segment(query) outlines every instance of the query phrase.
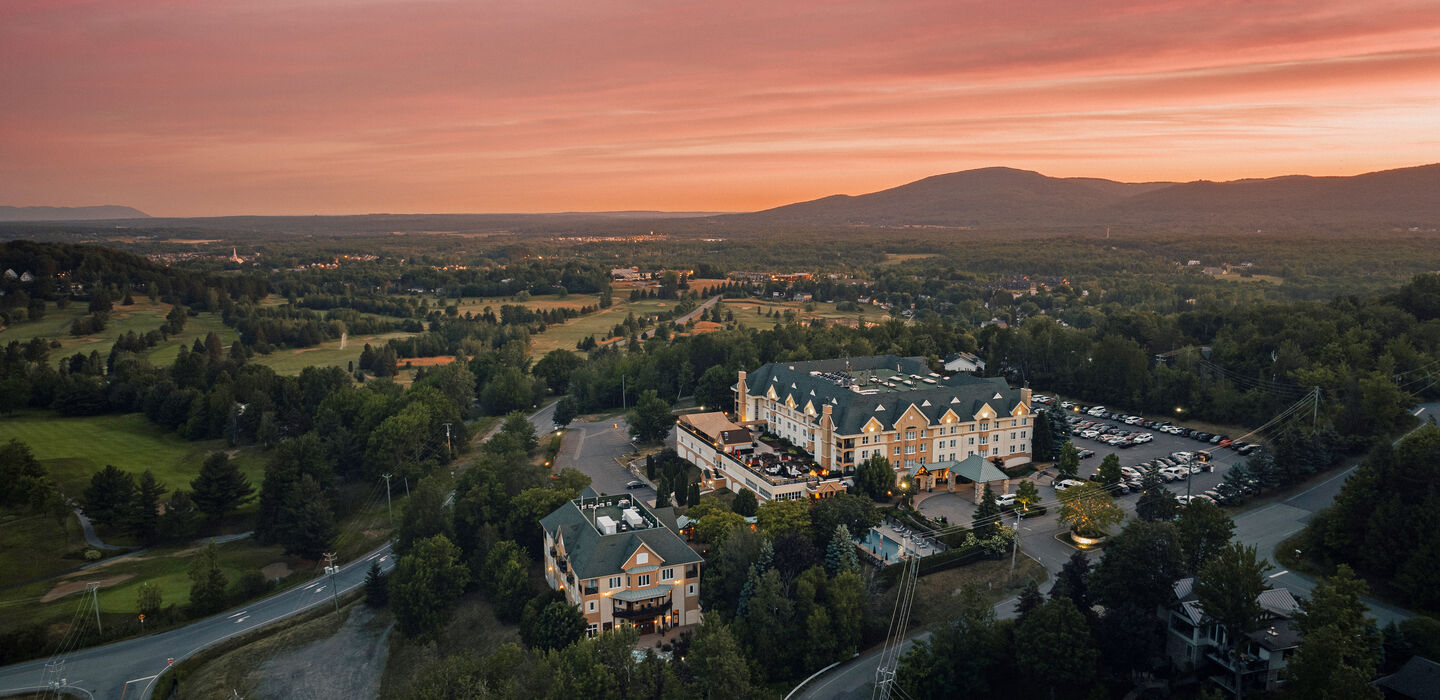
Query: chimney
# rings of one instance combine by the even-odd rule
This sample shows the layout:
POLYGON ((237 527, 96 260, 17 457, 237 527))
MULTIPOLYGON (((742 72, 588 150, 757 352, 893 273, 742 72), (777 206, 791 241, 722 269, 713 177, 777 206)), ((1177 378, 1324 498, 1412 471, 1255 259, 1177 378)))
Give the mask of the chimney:
POLYGON ((744 370, 739 370, 738 377, 736 395, 736 410, 737 422, 743 423, 748 420, 747 411, 748 402, 747 398, 746 373, 744 370))

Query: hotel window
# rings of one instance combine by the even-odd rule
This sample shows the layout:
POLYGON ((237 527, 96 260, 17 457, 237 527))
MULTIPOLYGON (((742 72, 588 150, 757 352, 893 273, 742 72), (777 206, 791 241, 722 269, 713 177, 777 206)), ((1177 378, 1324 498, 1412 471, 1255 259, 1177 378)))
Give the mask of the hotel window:
POLYGON ((608 582, 608 588, 611 589, 619 588, 621 585, 621 578, 617 576, 618 577, 611 577, 608 582))
POLYGON ((1012 445, 1009 449, 1010 453, 1014 453, 1017 451, 1017 447, 1012 445))
POLYGON ((915 439, 916 435, 914 430, 908 430, 905 434, 905 440, 911 440, 915 439))
POLYGON ((982 434, 979 438, 980 444, 985 445, 983 444, 987 444, 988 440, 988 436, 982 434))
POLYGON ((1025 439, 1027 436, 1027 431, 1020 431, 1019 435, 1021 439, 1025 439))
POLYGON ((867 434, 866 436, 862 436, 862 445, 868 445, 870 440, 869 436, 867 434))
POLYGON ((645 574, 636 576, 636 586, 641 588, 650 586, 650 578, 651 578, 649 574, 645 574))
POLYGON ((901 447, 897 445, 894 448, 893 454, 897 456, 901 455, 901 447))
POLYGON ((696 584, 687 584, 687 591, 686 596, 694 596, 696 593, 696 584))
POLYGON ((988 421, 986 422, 981 422, 979 428, 981 430, 990 430, 990 425, 988 421))
POLYGON ((973 436, 969 438, 969 440, 968 444, 973 445, 975 444, 975 436, 974 438, 973 436))
POLYGON ((915 445, 906 445, 905 448, 905 454, 909 455, 911 454, 915 454, 915 445))
POLYGON ((661 570, 661 580, 669 580, 674 578, 674 568, 667 568, 661 570))
POLYGON ((596 602, 592 600, 587 602, 587 612, 596 612, 596 602))
POLYGON ((919 451, 923 453, 926 452, 926 444, 922 443, 919 447, 919 451))
POLYGON ((927 436, 927 432, 925 429, 921 429, 919 433, 919 437, 923 438, 927 436))
POLYGON ((1011 432, 1010 435, 1010 439, 1012 440, 1016 439, 1016 434, 1015 432, 1011 432))
POLYGON ((1000 448, 996 447, 992 449, 992 456, 998 456, 999 454, 999 449, 1000 448))

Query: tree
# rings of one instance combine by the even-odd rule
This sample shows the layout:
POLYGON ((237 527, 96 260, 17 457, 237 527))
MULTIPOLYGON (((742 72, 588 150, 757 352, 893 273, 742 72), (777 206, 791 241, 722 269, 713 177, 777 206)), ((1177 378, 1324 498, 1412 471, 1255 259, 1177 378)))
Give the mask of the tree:
POLYGON ((1088 626, 1084 617, 1069 598, 1057 598, 1049 601, 1034 610, 1016 627, 1015 638, 1016 662, 1034 682, 1048 689, 1053 697, 1056 688, 1077 688, 1087 686, 1094 677, 1098 654, 1091 644, 1088 626))
POLYGON ((810 528, 810 506, 808 500, 795 500, 793 501, 768 501, 758 507, 756 514, 758 531, 770 538, 775 539, 787 533, 800 533, 808 536, 810 528))
POLYGON ((695 680, 694 691, 697 696, 706 700, 725 700, 750 697, 751 691, 749 666, 734 636, 728 627, 718 621, 707 620, 699 628, 686 660, 687 665, 695 680))
POLYGON ((514 439, 516 444, 527 454, 534 454, 539 446, 539 440, 537 432, 533 424, 523 412, 517 410, 507 413, 501 427, 501 432, 514 439))
POLYGON ((163 605, 162 594, 159 588, 146 581, 137 588, 136 608, 138 612, 150 618, 154 618, 160 611, 163 605))
POLYGON ((554 424, 563 427, 568 426, 580 414, 580 406, 578 402, 574 397, 567 394, 556 403, 553 420, 554 424))
POLYGON ((191 497, 197 509, 213 522, 221 520, 224 516, 250 500, 254 497, 254 489, 235 463, 223 452, 216 452, 209 455, 202 464, 199 475, 189 483, 192 490, 191 497))
POLYGON ((723 511, 705 515, 698 520, 695 527, 695 538, 718 548, 735 528, 741 528, 746 526, 745 518, 736 513, 723 511))
POLYGON ((826 549, 825 566, 827 573, 833 577, 846 572, 860 572, 860 566, 852 535, 847 527, 843 524, 837 524, 826 549))
POLYGON ((731 510, 735 513, 744 517, 755 516, 758 506, 755 494, 747 488, 741 488, 734 498, 731 503, 731 510))
POLYGON ((387 574, 382 573, 378 560, 372 560, 364 582, 365 602, 369 607, 381 608, 386 606, 388 602, 389 587, 387 574))
POLYGON ((923 698, 964 697, 986 697, 992 695, 992 679, 1005 659, 1003 638, 997 627, 993 609, 976 586, 967 585, 958 592, 959 604, 947 618, 940 622, 928 641, 919 641, 901 658, 897 673, 897 682, 902 697, 923 698))
POLYGON ((1088 588, 1087 579, 1091 569, 1089 560, 1083 552, 1077 551, 1071 554, 1066 563, 1062 567, 1050 592, 1050 598, 1069 598, 1082 613, 1086 613, 1090 610, 1091 604, 1088 588))
POLYGON ((46 469, 33 455, 28 445, 13 438, 0 447, 0 506, 28 507, 32 510, 41 510, 54 489, 46 469))
POLYGON ((1195 592, 1205 616, 1223 629, 1229 642, 1228 655, 1235 660, 1235 686, 1237 697, 1243 697, 1243 650, 1248 641, 1248 634, 1260 628, 1263 611, 1257 597, 1269 588, 1266 574, 1272 567, 1258 558, 1255 547, 1232 542, 1215 555, 1202 569, 1195 583, 1195 592))
POLYGON ((1039 503, 1040 499, 1039 493, 1037 488, 1033 481, 1027 480, 1021 480, 1017 488, 1016 502, 1021 505, 1024 510, 1028 510, 1039 503))
POLYGON ((725 366, 716 364, 711 366, 703 372, 697 381, 694 392, 695 399, 699 405, 704 406, 708 410, 725 410, 731 407, 734 401, 735 393, 730 387, 735 384, 737 376, 736 372, 728 370, 725 366))
POLYGON ((654 443, 664 439, 675 423, 670 404, 659 396, 655 390, 646 390, 627 415, 630 434, 641 442, 654 443))
POLYGON ((972 531, 977 539, 987 539, 994 535, 997 525, 1002 513, 995 496, 988 482, 983 486, 983 493, 981 501, 972 515, 972 531))
POLYGON ((1078 472, 1079 456, 1078 451, 1073 444, 1068 440, 1061 446, 1058 459, 1056 463, 1056 469, 1060 479, 1072 479, 1076 478, 1078 472))
POLYGON ((878 452, 857 466, 854 481, 856 492, 877 501, 887 497, 896 484, 895 472, 887 458, 878 452))
POLYGON ((1116 454, 1110 452, 1102 461, 1097 473, 1099 483, 1107 487, 1113 486, 1119 482, 1122 477, 1120 461, 1116 454))
POLYGON ((97 524, 108 527, 120 524, 125 518, 135 491, 135 482, 132 475, 111 465, 106 465, 104 469, 92 475, 90 485, 83 493, 83 511, 88 518, 97 524))
POLYGON ((1052 429, 1052 424, 1048 419, 1049 411, 1043 410, 1037 412, 1031 436, 1031 451, 1035 460, 1043 462, 1052 461, 1055 457, 1055 435, 1052 429))
POLYGON ((139 479, 131 501, 127 518, 127 529, 143 542, 150 543, 155 541, 159 531, 160 509, 160 497, 169 491, 164 485, 159 483, 151 471, 146 469, 139 479))
POLYGON ((286 553, 317 561, 328 548, 335 531, 335 521, 327 498, 322 487, 310 474, 304 474, 296 486, 291 488, 284 500, 283 512, 287 517, 288 525, 281 530, 280 541, 286 553))
POLYGON ((486 556, 481 587, 494 604, 496 614, 502 621, 513 622, 518 621, 525 601, 530 595, 528 582, 529 560, 521 546, 512 540, 504 540, 495 544, 486 556))
POLYGON ((810 512, 813 539, 818 543, 826 543, 830 541, 836 526, 842 524, 855 536, 866 532, 880 520, 880 516, 871 500, 863 496, 850 493, 840 493, 833 497, 816 501, 810 512))
POLYGON ((1164 486, 1162 478, 1156 471, 1152 470, 1142 476, 1141 486, 1142 492, 1136 504, 1137 515, 1140 519, 1152 522, 1168 522, 1173 520, 1179 508, 1179 504, 1174 494, 1164 486))
POLYGON ((571 374, 583 364, 583 360, 573 352, 563 349, 557 349, 551 351, 534 364, 531 371, 535 376, 543 378, 550 389, 557 394, 564 394, 568 389, 571 374))
POLYGON ((435 477, 426 477, 417 484, 413 494, 404 507, 402 514, 402 520, 396 536, 395 553, 404 556, 415 542, 438 535, 443 535, 449 538, 453 537, 453 522, 444 504, 446 497, 443 489, 437 482, 435 477))
POLYGON ((1059 496, 1061 503, 1059 518, 1060 522, 1070 527, 1073 531, 1086 536, 1104 536, 1109 527, 1123 521, 1125 517, 1124 511, 1115 505, 1109 492, 1094 483, 1087 483, 1064 490, 1059 496))
POLYGON ((1235 525, 1220 507, 1201 499, 1196 499, 1180 509, 1180 515, 1176 523, 1176 530, 1186 571, 1194 575, 1230 541, 1235 525))
POLYGON ((1018 619, 1023 622, 1030 612, 1042 605, 1046 601, 1039 589, 1037 582, 1033 578, 1027 581, 1026 585, 1018 596, 1015 608, 1018 619))
POLYGON ((390 604, 402 632, 411 637, 434 637, 442 626, 469 579, 469 570, 460 559, 459 549, 442 534, 417 542, 409 555, 401 556, 390 578, 390 604))
POLYGON ((552 600, 530 619, 521 622, 521 639, 531 648, 546 651, 563 649, 584 636, 587 624, 584 616, 579 607, 563 600, 552 600))
POLYGON ((1316 586, 1310 598, 1302 603, 1302 612, 1295 622, 1302 636, 1299 647, 1287 668, 1291 690, 1297 698, 1341 698, 1382 697, 1368 682, 1375 673, 1380 658, 1381 636, 1373 621, 1364 616, 1367 608, 1361 598, 1369 591, 1366 583, 1357 577, 1348 565, 1340 564, 1335 574, 1325 579, 1316 586))
POLYGON ((191 609, 196 616, 202 616, 217 612, 225 607, 228 581, 219 563, 218 553, 213 542, 209 542, 191 559, 188 574, 192 583, 189 596, 191 609))

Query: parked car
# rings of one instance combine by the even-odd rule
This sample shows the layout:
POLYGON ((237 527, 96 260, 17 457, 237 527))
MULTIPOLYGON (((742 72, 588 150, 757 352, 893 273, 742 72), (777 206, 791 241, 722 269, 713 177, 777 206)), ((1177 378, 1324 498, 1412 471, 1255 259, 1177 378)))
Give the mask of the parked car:
POLYGON ((997 504, 1001 506, 1014 506, 1016 503, 1017 495, 1013 493, 999 495, 996 499, 997 504))
POLYGON ((1096 454, 1095 451, 1087 449, 1079 450, 1078 455, 1080 459, 1084 459, 1092 457, 1096 454))
POLYGON ((1142 433, 1133 437, 1134 443, 1141 444, 1151 442, 1153 439, 1153 435, 1149 433, 1142 433))
POLYGON ((641 481, 637 480, 632 480, 627 483, 625 488, 629 490, 633 490, 643 488, 647 485, 641 481))
POLYGON ((1083 482, 1072 479, 1065 479, 1055 483, 1053 485, 1054 490, 1058 492, 1062 492, 1070 488, 1083 485, 1083 482))

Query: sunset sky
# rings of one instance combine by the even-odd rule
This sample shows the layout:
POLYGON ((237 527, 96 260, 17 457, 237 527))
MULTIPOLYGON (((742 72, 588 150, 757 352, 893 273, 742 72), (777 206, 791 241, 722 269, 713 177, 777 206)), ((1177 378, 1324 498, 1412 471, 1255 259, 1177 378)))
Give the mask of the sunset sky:
POLYGON ((1435 0, 915 1, 474 0, 463 2, 368 0, 4 0, 0 16, 0 205, 125 204, 162 216, 398 212, 518 212, 641 209, 725 211, 758 209, 838 193, 861 194, 944 172, 1004 164, 1057 176, 1093 176, 1124 180, 1218 180, 1300 173, 1337 175, 1440 162, 1440 3, 1435 0))

